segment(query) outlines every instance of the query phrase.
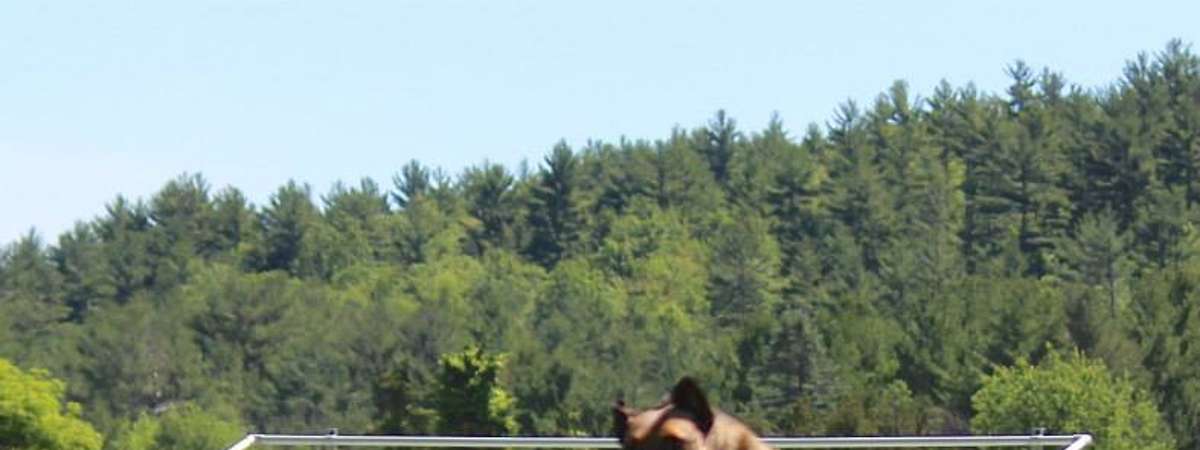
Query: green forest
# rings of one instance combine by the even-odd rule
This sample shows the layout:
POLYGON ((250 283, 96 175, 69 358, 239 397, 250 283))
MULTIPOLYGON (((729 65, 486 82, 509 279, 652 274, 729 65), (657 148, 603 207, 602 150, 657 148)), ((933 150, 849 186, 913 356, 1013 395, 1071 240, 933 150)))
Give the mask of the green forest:
POLYGON ((0 449, 213 449, 226 447, 247 432, 503 435, 609 436, 613 400, 652 405, 683 374, 700 379, 714 402, 766 435, 1026 434, 1041 426, 1049 433, 1094 432, 1100 449, 1200 449, 1200 58, 1184 42, 1171 41, 1163 49, 1135 56, 1108 87, 1079 87, 1054 71, 1011 62, 1004 93, 942 83, 920 97, 898 80, 868 104, 843 103, 825 123, 792 129, 776 116, 761 129, 748 129, 721 110, 696 127, 671 129, 665 137, 553 145, 541 161, 512 168, 484 161, 453 175, 415 160, 397 168, 393 179, 340 183, 321 193, 299 180, 279 187, 264 204, 254 204, 236 187, 212 187, 200 173, 181 174, 145 200, 116 197, 102 214, 50 240, 33 231, 0 249, 0 449))

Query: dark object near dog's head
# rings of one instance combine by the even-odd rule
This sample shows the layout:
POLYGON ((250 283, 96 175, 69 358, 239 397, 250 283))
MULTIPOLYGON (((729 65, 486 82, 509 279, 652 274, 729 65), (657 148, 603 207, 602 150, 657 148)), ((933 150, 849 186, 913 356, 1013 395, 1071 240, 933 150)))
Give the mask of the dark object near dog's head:
POLYGON ((631 409, 619 400, 613 408, 613 431, 625 450, 769 450, 748 427, 732 417, 712 408, 697 382, 689 377, 685 377, 676 384, 666 402, 654 408, 643 410, 631 409))

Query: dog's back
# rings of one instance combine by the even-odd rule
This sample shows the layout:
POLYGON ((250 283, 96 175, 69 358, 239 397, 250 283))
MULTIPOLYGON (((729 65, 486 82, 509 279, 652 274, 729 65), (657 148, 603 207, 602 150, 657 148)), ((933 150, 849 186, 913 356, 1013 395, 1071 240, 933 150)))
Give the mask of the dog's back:
POLYGON ((771 450, 771 448, 761 441, 757 435, 744 423, 732 416, 718 410, 715 414, 713 427, 705 437, 705 447, 709 450, 771 450))

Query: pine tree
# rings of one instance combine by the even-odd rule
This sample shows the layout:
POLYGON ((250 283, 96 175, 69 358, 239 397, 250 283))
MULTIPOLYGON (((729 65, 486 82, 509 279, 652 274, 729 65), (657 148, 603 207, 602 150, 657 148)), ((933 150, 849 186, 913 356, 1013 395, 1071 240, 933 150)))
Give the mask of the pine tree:
POLYGON ((895 201, 879 170, 878 149, 869 143, 867 133, 856 105, 851 102, 843 106, 830 133, 831 143, 837 156, 830 164, 834 181, 831 186, 830 203, 833 216, 844 225, 859 247, 862 264, 868 271, 876 272, 880 269, 882 254, 890 245, 897 230, 897 217, 893 207, 895 201))
POLYGON ((260 238, 255 209, 240 190, 229 186, 213 196, 213 220, 214 248, 222 252, 233 252, 233 261, 243 261, 247 255, 242 254, 258 242, 260 238))
POLYGON ((1083 131, 1073 144, 1075 171, 1081 179, 1075 182, 1073 199, 1078 215, 1108 209, 1117 214, 1119 224, 1123 229, 1133 223, 1138 199, 1151 188, 1156 170, 1153 150, 1162 132, 1160 122, 1153 119, 1159 101, 1151 88, 1149 62, 1143 57, 1127 65, 1125 79, 1119 87, 1105 92, 1100 101, 1100 112, 1084 110, 1075 116, 1076 126, 1083 131))
POLYGON ((390 213, 386 195, 375 181, 369 178, 363 178, 357 187, 347 187, 340 182, 335 183, 327 195, 322 196, 322 200, 325 206, 324 214, 330 222, 341 229, 353 225, 362 228, 369 228, 372 221, 378 217, 390 213))
POLYGON ((105 275, 108 271, 103 251, 103 245, 93 229, 83 223, 77 223, 73 229, 61 235, 58 244, 50 251, 57 270, 63 276, 64 303, 71 309, 70 319, 75 322, 82 322, 93 309, 113 300, 115 293, 113 284, 106 282, 105 275))
POLYGON ((402 167, 401 172, 393 177, 393 181, 396 191, 392 193, 393 200, 401 210, 407 207, 410 202, 419 197, 427 194, 433 187, 433 177, 429 170, 413 159, 409 163, 402 167))
POLYGON ((824 265, 819 261, 812 261, 822 253, 815 249, 829 233, 831 225, 828 200, 829 173, 819 156, 826 141, 814 125, 809 130, 801 144, 784 153, 776 163, 780 167, 768 188, 766 204, 771 205, 772 231, 781 251, 782 264, 781 271, 794 285, 788 289, 794 293, 798 290, 797 283, 815 282, 824 276, 824 265))
POLYGON ((990 161, 991 156, 988 147, 990 130, 996 114, 991 101, 983 96, 972 86, 956 90, 943 81, 928 102, 930 129, 932 144, 942 149, 942 160, 948 161, 952 158, 962 161, 964 206, 961 240, 965 271, 971 275, 986 268, 999 252, 998 248, 1004 227, 991 216, 992 205, 991 192, 998 175, 990 161))
POLYGON ((190 274, 189 265, 193 257, 210 258, 219 252, 215 245, 216 238, 212 231, 213 209, 209 195, 209 186, 202 176, 185 174, 169 182, 153 196, 149 204, 149 217, 152 223, 150 234, 150 248, 156 289, 165 290, 184 283, 190 274))
POLYGON ((311 191, 308 186, 289 181, 272 195, 268 206, 260 214, 260 222, 263 238, 262 247, 257 251, 255 267, 259 270, 281 270, 295 273, 299 268, 297 264, 302 252, 304 239, 319 218, 319 214, 311 198, 311 191))
POLYGON ((1191 52, 1190 48, 1177 39, 1169 42, 1165 50, 1156 56, 1151 86, 1154 98, 1162 98, 1154 105, 1156 114, 1153 118, 1166 123, 1163 135, 1157 150, 1162 181, 1169 186, 1180 186, 1185 193, 1188 210, 1200 200, 1200 120, 1200 58, 1191 52))
POLYGON ((548 268, 553 266, 570 252, 579 240, 583 225, 578 195, 577 176, 578 163, 576 157, 565 142, 560 142, 545 159, 545 165, 533 190, 528 207, 532 239, 525 251, 530 258, 548 268))
POLYGON ((469 168, 463 174, 460 183, 468 212, 479 224, 468 232, 475 255, 481 255, 492 249, 515 247, 513 229, 517 213, 512 191, 515 180, 502 165, 486 163, 469 168))
POLYGON ((0 249, 0 325, 4 330, 0 336, 0 356, 12 357, 19 362, 40 359, 38 353, 44 351, 43 345, 49 342, 55 331, 55 325, 67 319, 70 310, 63 302, 63 280, 50 258, 39 236, 32 229, 15 243, 0 249))
POLYGON ((723 186, 728 186, 730 180, 731 162, 738 151, 736 147, 740 145, 741 132, 737 131, 736 121, 728 117, 724 110, 718 110, 714 118, 710 120, 706 128, 697 131, 698 149, 708 162, 711 171, 716 182, 723 186))
POLYGON ((1064 264, 1059 271, 1064 278, 1084 284, 1103 291, 1111 317, 1115 317, 1128 298, 1128 281, 1132 274, 1133 266, 1129 256, 1130 239, 1128 234, 1119 229, 1117 214, 1110 212, 1103 212, 1099 214, 1086 216, 1081 222, 1075 237, 1062 243, 1062 256, 1064 264))
POLYGON ((739 207, 753 209, 760 214, 767 214, 770 204, 768 198, 770 187, 783 171, 780 162, 785 160, 792 154, 800 151, 788 135, 781 118, 776 112, 771 118, 765 130, 751 135, 743 144, 740 150, 734 154, 730 164, 730 198, 736 201, 739 207))
POLYGON ((1140 282, 1132 303, 1133 318, 1132 335, 1141 346, 1142 362, 1158 405, 1179 442, 1179 448, 1197 448, 1200 444, 1200 395, 1200 308, 1196 301, 1200 288, 1200 268, 1195 263, 1183 267, 1168 269, 1152 274, 1140 282))
POLYGON ((302 240, 302 250, 297 263, 301 274, 329 279, 338 272, 353 265, 370 262, 384 257, 391 242, 387 227, 389 210, 386 195, 372 179, 363 179, 358 187, 347 188, 339 182, 334 185, 328 194, 322 197, 325 206, 321 220, 314 221, 312 227, 302 240))
POLYGON ((765 371, 769 344, 778 331, 775 316, 780 307, 780 296, 784 283, 780 276, 779 248, 769 232, 768 221, 748 211, 739 215, 738 220, 727 216, 721 218, 710 244, 713 254, 710 269, 708 294, 712 316, 717 326, 725 330, 735 341, 740 368, 735 371, 733 383, 733 400, 745 407, 770 395, 777 395, 780 380, 765 371))
POLYGON ((695 217, 705 212, 717 209, 724 203, 725 194, 715 180, 711 170, 706 169, 703 157, 688 144, 687 138, 681 130, 675 129, 669 139, 656 142, 653 153, 650 157, 653 169, 652 194, 656 204, 662 209, 675 209, 695 217))
POLYGON ((155 239, 156 243, 165 248, 156 249, 159 257, 169 257, 169 252, 176 251, 181 253, 180 258, 194 253, 207 257, 213 256, 217 251, 214 245, 215 237, 211 235, 212 231, 213 206, 209 196, 210 187, 207 181, 199 174, 184 174, 169 182, 153 196, 149 204, 149 216, 158 235, 155 239))
POLYGON ((132 203, 119 195, 116 200, 106 206, 107 214, 95 224, 95 229, 102 242, 105 261, 104 267, 108 269, 105 282, 110 283, 115 301, 126 302, 137 292, 153 286, 155 282, 151 248, 151 223, 147 207, 141 202, 132 203))

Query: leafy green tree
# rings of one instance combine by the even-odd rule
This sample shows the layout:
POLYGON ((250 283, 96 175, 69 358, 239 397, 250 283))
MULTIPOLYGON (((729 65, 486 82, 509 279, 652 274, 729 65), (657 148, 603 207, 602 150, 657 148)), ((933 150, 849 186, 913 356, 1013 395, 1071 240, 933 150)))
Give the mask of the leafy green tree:
POLYGON ((462 435, 513 435, 518 429, 514 408, 515 400, 505 388, 502 374, 505 364, 505 355, 488 355, 477 347, 470 347, 463 351, 445 355, 441 358, 439 380, 435 403, 439 418, 438 429, 441 434, 462 435))
MULTIPOLYGON (((423 325, 435 311, 424 310, 410 292, 414 283, 400 266, 371 263, 357 265, 338 273, 332 281, 329 301, 312 314, 305 314, 303 319, 318 323, 334 324, 327 334, 298 342, 312 352, 309 358, 330 360, 322 368, 339 376, 332 383, 339 388, 332 391, 334 403, 329 409, 343 415, 337 423, 347 431, 360 430, 389 434, 432 434, 435 416, 426 401, 430 394, 436 361, 419 360, 412 350, 421 346, 420 337, 426 336, 423 325), (347 428, 351 421, 361 421, 362 428, 347 428), (370 391, 361 387, 371 386, 370 391)), ((433 272, 421 272, 421 277, 433 272)))
POLYGON ((982 378, 992 366, 1010 364, 1019 359, 1040 360, 1047 345, 1063 344, 1068 337, 1061 291, 1051 282, 1016 278, 1011 279, 971 276, 944 285, 940 291, 927 293, 922 301, 896 313, 907 335, 898 354, 900 361, 900 376, 916 395, 930 397, 942 408, 962 419, 970 417, 970 396, 979 389, 982 378))
MULTIPOLYGON (((820 325, 813 333, 817 341, 812 347, 819 353, 810 360, 800 397, 791 399, 798 402, 800 417, 810 417, 814 414, 825 415, 861 390, 871 386, 885 385, 901 375, 900 349, 904 342, 904 330, 897 320, 880 310, 880 289, 878 280, 868 273, 856 279, 856 284, 833 292, 817 291, 812 293, 811 305, 812 323, 820 325)), ((852 259, 858 260, 857 250, 849 245, 852 259)), ((850 238, 843 238, 843 243, 850 243, 850 238)))
POLYGON ((207 411, 193 404, 184 404, 172 408, 157 416, 141 414, 136 421, 125 424, 107 447, 114 449, 137 450, 206 450, 226 447, 244 435, 242 427, 229 417, 230 411, 207 411))
POLYGON ((438 414, 432 406, 429 399, 434 397, 434 372, 411 362, 406 362, 380 376, 374 388, 375 405, 381 415, 375 428, 380 432, 390 434, 437 434, 438 414))
POLYGON ((395 330, 404 329, 417 313, 420 306, 408 291, 410 284, 405 275, 405 271, 393 265, 361 264, 340 272, 331 282, 330 290, 338 312, 347 322, 358 325, 346 328, 348 335, 342 343, 356 358, 356 366, 365 378, 364 382, 371 382, 392 368, 404 354, 405 344, 402 333, 379 333, 378 330, 395 330))
POLYGON ((886 436, 934 434, 944 433, 945 427, 949 426, 949 418, 936 408, 927 398, 915 397, 900 380, 881 386, 864 386, 854 389, 825 411, 805 417, 795 425, 801 433, 823 436, 861 436, 882 435, 886 436))
MULTIPOLYGON (((181 303, 188 305, 182 326, 193 332, 198 354, 184 353, 173 360, 192 359, 197 362, 184 367, 203 369, 207 383, 199 384, 199 392, 170 398, 185 401, 214 396, 221 398, 235 398, 248 409, 241 415, 258 430, 282 429, 281 425, 295 422, 296 409, 289 409, 284 396, 286 382, 296 382, 295 378, 285 380, 279 373, 302 377, 289 371, 296 368, 279 363, 298 357, 289 351, 292 347, 310 343, 302 340, 308 333, 288 333, 288 329, 316 329, 317 325, 294 318, 308 308, 314 314, 322 314, 315 299, 323 293, 304 282, 293 279, 280 272, 258 273, 242 273, 225 266, 215 266, 196 274, 194 285, 183 293, 181 303)), ((315 387, 328 381, 310 373, 308 381, 315 387)), ((150 342, 142 341, 144 346, 161 347, 163 340, 159 338, 150 342)), ((139 389, 144 382, 133 384, 139 389)))
POLYGON ((529 324, 536 336, 533 347, 514 349, 512 362, 508 367, 512 381, 512 390, 520 405, 519 420, 523 431, 541 434, 555 433, 597 435, 607 432, 611 426, 611 414, 608 408, 624 384, 640 375, 640 365, 626 363, 621 356, 633 356, 626 349, 632 336, 628 322, 627 297, 619 282, 585 259, 574 258, 562 262, 551 272, 539 293, 529 324))
POLYGON ((336 426, 348 434, 367 432, 375 422, 372 393, 367 382, 375 374, 367 372, 357 356, 347 352, 346 339, 355 334, 377 334, 382 330, 358 329, 359 324, 348 321, 354 316, 345 315, 345 309, 329 301, 329 296, 319 284, 309 281, 296 287, 301 290, 287 298, 289 306, 273 329, 262 330, 277 339, 273 349, 265 355, 262 362, 264 369, 259 375, 263 383, 251 392, 250 399, 262 402, 254 409, 261 424, 254 428, 279 432, 317 426, 336 426), (290 330, 321 329, 324 333, 295 333, 290 330))
POLYGON ((83 408, 77 403, 64 401, 66 387, 62 382, 50 377, 47 372, 38 370, 26 372, 4 359, 0 359, 0 447, 16 449, 79 450, 99 450, 103 444, 102 436, 81 418, 83 408))
POLYGON ((139 450, 152 450, 156 448, 158 437, 162 428, 159 419, 144 413, 135 421, 122 423, 105 447, 114 450, 120 449, 139 450))
POLYGON ((404 291, 417 303, 418 308, 412 321, 400 330, 404 337, 406 353, 432 371, 436 368, 441 356, 473 344, 473 335, 483 328, 474 320, 477 316, 473 311, 475 298, 471 298, 475 288, 487 274, 479 261, 463 255, 452 255, 412 266, 404 277, 404 291))
MULTIPOLYGON (((709 313, 712 307, 705 281, 709 278, 703 244, 689 237, 684 237, 678 240, 663 242, 660 248, 633 262, 631 274, 624 282, 629 295, 629 320, 635 325, 631 332, 637 339, 627 352, 639 355, 645 371, 643 382, 660 389, 685 374, 693 374, 722 384, 729 379, 729 368, 735 367, 736 354, 730 340, 711 331, 717 326, 709 313)), ((643 388, 642 393, 656 395, 660 391, 643 388)))
POLYGON ((1174 443, 1153 403, 1129 380, 1110 374, 1101 362, 1086 358, 1077 351, 1064 355, 1053 353, 1036 367, 1020 360, 1014 367, 1002 367, 986 379, 982 388, 971 398, 976 414, 970 423, 974 433, 1001 434, 1024 434, 1037 427, 1045 427, 1048 433, 1063 434, 1089 432, 1096 436, 1097 449, 1171 449, 1174 443))
POLYGON ((119 419, 203 396, 209 390, 209 382, 202 372, 202 354, 194 341, 195 337, 186 322, 186 309, 173 307, 168 301, 157 305, 145 298, 139 297, 118 308, 108 308, 94 317, 86 335, 79 343, 79 351, 85 362, 78 370, 87 383, 84 398, 90 406, 92 422, 109 431, 119 419))
POLYGON ((526 346, 533 335, 529 322, 537 301, 538 291, 544 282, 545 272, 541 267, 523 260, 513 252, 495 251, 483 257, 481 263, 482 275, 470 286, 471 320, 472 340, 494 349, 514 349, 526 346))

